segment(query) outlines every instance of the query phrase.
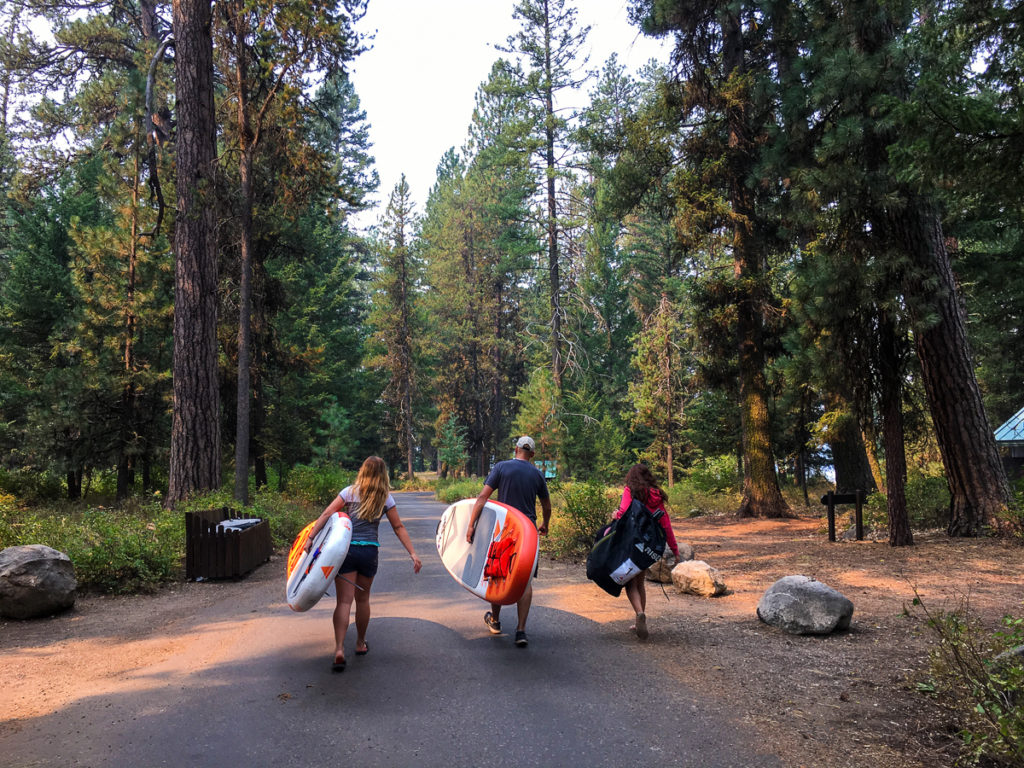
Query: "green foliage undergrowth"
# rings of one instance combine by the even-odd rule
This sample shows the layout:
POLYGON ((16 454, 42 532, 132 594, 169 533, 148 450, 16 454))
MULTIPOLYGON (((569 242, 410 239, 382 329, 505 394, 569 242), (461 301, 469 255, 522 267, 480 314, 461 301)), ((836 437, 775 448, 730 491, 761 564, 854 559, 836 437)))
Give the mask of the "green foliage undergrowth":
POLYGON ((297 465, 288 472, 287 479, 287 496, 297 502, 323 508, 344 488, 354 482, 358 472, 344 469, 336 465, 317 466, 309 465, 297 465))
POLYGON ((437 480, 435 494, 437 499, 446 504, 451 504, 462 499, 477 497, 482 489, 484 480, 474 477, 456 480, 437 480))
POLYGON ((32 544, 43 544, 66 554, 72 561, 80 588, 89 591, 123 594, 151 590, 159 584, 182 579, 185 548, 184 511, 229 507, 242 517, 258 517, 268 520, 275 549, 289 546, 298 532, 320 512, 322 508, 296 503, 276 493, 261 492, 249 507, 239 508, 227 489, 197 497, 175 510, 165 510, 157 500, 144 502, 132 501, 118 508, 65 505, 26 508, 18 507, 13 496, 0 494, 0 548, 32 544))
POLYGON ((598 528, 611 520, 617 504, 613 497, 614 491, 603 484, 592 482, 575 482, 562 484, 559 489, 562 503, 553 517, 546 547, 554 557, 585 556, 593 545, 593 534, 598 528))
POLYGON ((163 510, 158 503, 133 504, 117 509, 100 507, 75 509, 69 506, 27 511, 17 509, 13 501, 0 504, 0 547, 34 544, 42 544, 67 554, 73 563, 79 587, 85 590, 118 593, 143 591, 163 582, 179 578, 184 550, 184 525, 180 514, 163 510))
MULTIPOLYGON (((905 489, 908 516, 912 530, 918 531, 945 527, 948 522, 950 499, 947 483, 941 464, 909 469, 905 489)), ((888 528, 888 517, 886 497, 881 493, 875 493, 868 496, 864 509, 864 520, 867 527, 882 530, 888 528)))
POLYGON ((1005 616, 999 630, 985 631, 972 615, 966 602, 955 612, 931 612, 918 597, 914 601, 924 615, 927 625, 934 633, 937 641, 930 655, 933 680, 919 685, 919 690, 936 695, 953 714, 958 723, 964 746, 963 763, 969 765, 1024 766, 1024 619, 1005 616))

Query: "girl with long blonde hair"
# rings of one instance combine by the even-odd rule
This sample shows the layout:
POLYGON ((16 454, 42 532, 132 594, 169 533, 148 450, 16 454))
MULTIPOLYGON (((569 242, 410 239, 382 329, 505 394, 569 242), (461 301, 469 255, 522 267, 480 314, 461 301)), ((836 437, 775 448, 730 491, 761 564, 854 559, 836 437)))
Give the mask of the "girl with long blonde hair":
POLYGON ((410 536, 398 514, 395 501, 390 491, 389 475, 385 462, 377 456, 371 456, 364 461, 353 484, 344 488, 326 508, 316 522, 309 537, 308 549, 313 539, 331 515, 343 509, 352 521, 352 539, 348 554, 335 580, 337 603, 333 616, 335 647, 332 671, 341 672, 345 667, 344 641, 354 601, 357 634, 354 652, 358 656, 366 655, 369 650, 366 637, 370 616, 370 591, 378 566, 379 539, 378 530, 381 519, 386 516, 396 535, 411 557, 415 573, 419 572, 422 564, 415 551, 410 536))

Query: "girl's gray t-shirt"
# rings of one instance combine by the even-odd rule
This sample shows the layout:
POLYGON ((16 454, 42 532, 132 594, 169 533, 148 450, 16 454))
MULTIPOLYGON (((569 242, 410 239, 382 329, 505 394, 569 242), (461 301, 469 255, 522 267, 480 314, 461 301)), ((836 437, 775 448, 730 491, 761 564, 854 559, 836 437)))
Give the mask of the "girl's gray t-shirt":
MULTIPOLYGON (((345 510, 352 522, 352 544, 367 544, 380 546, 378 532, 380 522, 384 517, 383 513, 376 521, 369 521, 358 517, 360 498, 354 486, 349 485, 338 494, 346 504, 345 510)), ((385 513, 390 509, 396 507, 396 503, 390 492, 385 502, 385 513)))

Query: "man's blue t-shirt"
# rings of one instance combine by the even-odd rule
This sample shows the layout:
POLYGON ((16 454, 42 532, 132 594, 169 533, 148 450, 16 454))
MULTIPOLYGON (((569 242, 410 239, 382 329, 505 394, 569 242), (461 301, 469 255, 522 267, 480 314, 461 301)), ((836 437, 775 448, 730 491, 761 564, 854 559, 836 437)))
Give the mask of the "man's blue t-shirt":
POLYGON ((535 502, 537 498, 547 499, 549 495, 545 479, 540 471, 529 462, 521 459, 512 459, 498 462, 493 468, 485 481, 486 485, 498 491, 497 500, 521 511, 536 523, 536 513, 535 502))

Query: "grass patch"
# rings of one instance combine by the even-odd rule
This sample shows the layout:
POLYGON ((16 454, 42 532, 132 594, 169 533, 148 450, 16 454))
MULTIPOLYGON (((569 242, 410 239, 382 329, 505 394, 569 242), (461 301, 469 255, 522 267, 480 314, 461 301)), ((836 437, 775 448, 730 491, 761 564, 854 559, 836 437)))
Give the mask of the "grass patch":
POLYGON ((157 500, 142 502, 132 501, 118 508, 63 504, 27 508, 19 506, 12 495, 0 495, 0 548, 40 543, 65 553, 72 561, 80 589, 87 591, 122 594, 150 591, 160 584, 182 579, 185 548, 184 512, 228 506, 244 517, 258 517, 268 520, 275 549, 288 547, 299 531, 322 510, 275 493, 265 492, 255 497, 251 505, 241 508, 234 502, 229 491, 223 490, 194 498, 174 511, 165 510, 157 500))
POLYGON ((481 492, 483 485, 483 479, 474 477, 455 480, 438 480, 436 484, 435 495, 438 500, 446 504, 451 504, 466 498, 476 498, 481 492))

